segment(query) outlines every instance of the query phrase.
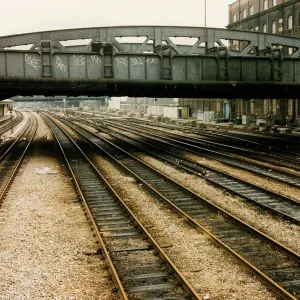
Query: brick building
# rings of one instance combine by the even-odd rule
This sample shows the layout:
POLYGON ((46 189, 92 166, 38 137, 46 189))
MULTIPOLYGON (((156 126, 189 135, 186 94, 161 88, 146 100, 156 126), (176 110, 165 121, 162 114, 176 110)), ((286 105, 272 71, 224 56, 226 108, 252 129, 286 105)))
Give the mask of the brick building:
POLYGON ((299 37, 300 35, 300 0, 238 0, 229 6, 229 24, 227 27, 230 29, 236 29, 254 31, 258 31, 275 34, 299 37))
MULTIPOLYGON (((300 37, 300 0, 239 0, 229 5, 229 22, 228 29, 246 30, 253 31, 258 31, 267 33, 287 36, 300 37)), ((244 115, 246 111, 255 118, 260 117, 273 121, 270 123, 281 123, 285 124, 296 123, 300 115, 300 105, 299 100, 277 99, 258 99, 247 101, 241 99, 237 100, 235 115, 244 115)), ((245 46, 245 42, 229 41, 229 47, 234 50, 241 50, 245 46)), ((283 48, 282 50, 284 55, 288 55, 293 53, 295 49, 291 48, 283 48)))

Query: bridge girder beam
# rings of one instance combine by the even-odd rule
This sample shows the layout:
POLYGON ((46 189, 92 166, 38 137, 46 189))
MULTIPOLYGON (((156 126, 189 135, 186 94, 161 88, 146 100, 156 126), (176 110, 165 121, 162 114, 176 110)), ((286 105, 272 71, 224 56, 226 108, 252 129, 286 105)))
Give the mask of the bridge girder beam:
POLYGON ((0 86, 2 93, 31 95, 36 94, 51 95, 60 94, 77 95, 86 94, 85 89, 96 95, 117 95, 169 97, 237 97, 260 98, 268 92, 268 98, 284 96, 294 98, 300 82, 300 58, 296 57, 300 52, 300 40, 296 38, 286 37, 255 32, 210 28, 187 27, 131 26, 128 27, 83 28, 32 33, 12 36, 0 37, 0 86), (232 51, 224 46, 223 40, 247 41, 248 45, 241 51, 232 51), (87 46, 66 47, 62 45, 62 40, 89 39, 87 46), (299 49, 290 57, 286 57, 279 51, 272 49, 275 44, 299 49), (121 41, 124 38, 143 37, 143 41, 138 43, 121 41), (7 49, 25 44, 33 44, 29 50, 7 49), (192 44, 175 41, 178 37, 186 39, 195 38, 192 44), (236 81, 238 87, 232 88, 236 81), (200 45, 206 41, 206 47, 200 45))
POLYGON ((173 97, 202 98, 243 98, 247 99, 264 98, 281 98, 286 99, 299 98, 300 88, 300 84, 294 83, 268 82, 241 82, 209 81, 203 82, 195 81, 141 80, 136 80, 128 82, 127 80, 90 80, 74 80, 66 79, 62 80, 48 79, 0 79, 0 98, 4 99, 12 97, 16 95, 30 96, 37 94, 48 96, 62 95, 77 96, 83 95, 98 96, 117 96, 146 97, 173 97))

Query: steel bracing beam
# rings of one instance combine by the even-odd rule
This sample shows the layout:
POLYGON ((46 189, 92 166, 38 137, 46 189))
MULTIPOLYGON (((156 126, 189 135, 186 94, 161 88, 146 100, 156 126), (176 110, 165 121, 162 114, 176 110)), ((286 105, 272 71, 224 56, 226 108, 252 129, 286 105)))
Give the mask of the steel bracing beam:
MULTIPOLYGON (((154 40, 155 45, 161 44, 161 41, 165 41, 171 37, 176 37, 197 38, 205 41, 205 28, 191 27, 170 27, 166 26, 162 27, 153 26, 131 26, 129 27, 111 27, 85 28, 61 30, 41 32, 23 34, 0 37, 0 49, 28 44, 39 45, 41 41, 48 40, 56 43, 61 41, 83 39, 91 39, 98 42, 105 43, 114 41, 116 37, 138 37, 145 36, 150 40, 154 40)), ((228 40, 245 41, 250 42, 261 50, 272 45, 279 45, 300 48, 299 39, 295 38, 249 31, 232 30, 212 28, 207 28, 208 48, 212 47, 221 40, 228 40)), ((198 54, 196 52, 189 54, 198 54)), ((124 51, 127 51, 126 46, 124 51)))
MULTIPOLYGON (((166 41, 171 37, 178 37, 195 38, 205 41, 205 28, 192 27, 162 26, 164 27, 154 26, 129 26, 127 27, 109 27, 87 28, 71 29, 39 32, 6 36, 0 37, 0 49, 17 46, 31 44, 38 46, 43 40, 51 41, 53 46, 61 41, 84 39, 91 39, 96 42, 105 43, 113 43, 117 37, 146 37, 150 40, 153 40, 155 46, 160 45, 162 41, 166 41)), ((228 40, 245 41, 250 43, 255 46, 260 50, 264 49, 273 45, 280 45, 290 47, 300 48, 300 42, 298 38, 288 37, 277 35, 248 31, 233 30, 213 28, 207 28, 207 37, 209 49, 222 40, 228 40)), ((176 47, 184 46, 185 51, 180 50, 180 52, 192 54, 198 54, 199 52, 190 51, 193 46, 185 47, 188 45, 177 45, 173 42, 176 47)), ((119 51, 129 51, 125 44, 124 49, 119 51)), ((90 52, 90 46, 85 51, 90 52)), ((237 52, 233 52, 235 56, 237 52)))

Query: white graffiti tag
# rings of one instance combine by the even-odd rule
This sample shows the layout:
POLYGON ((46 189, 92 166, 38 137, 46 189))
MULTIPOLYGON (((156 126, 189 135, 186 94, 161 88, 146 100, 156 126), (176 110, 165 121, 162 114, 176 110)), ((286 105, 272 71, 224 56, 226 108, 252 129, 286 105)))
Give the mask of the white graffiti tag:
POLYGON ((145 60, 147 61, 146 62, 149 64, 158 64, 159 62, 158 58, 149 58, 145 60))
POLYGON ((117 57, 119 58, 115 58, 116 63, 119 64, 123 64, 127 65, 127 57, 117 57))
POLYGON ((147 59, 144 57, 134 57, 136 58, 131 58, 131 61, 132 65, 144 65, 145 63, 150 64, 157 64, 159 62, 157 58, 147 58, 147 59))
POLYGON ((102 59, 101 56, 97 55, 92 55, 91 57, 92 61, 98 63, 96 64, 101 64, 102 59))
POLYGON ((41 64, 40 66, 41 60, 37 59, 36 57, 32 57, 27 54, 25 54, 25 61, 26 61, 28 65, 30 65, 36 70, 38 70, 38 68, 41 68, 41 64))
POLYGON ((73 60, 74 66, 80 66, 84 65, 88 62, 89 62, 86 57, 85 55, 73 55, 73 60))
POLYGON ((57 56, 56 59, 56 67, 58 67, 61 71, 65 72, 67 69, 66 65, 64 64, 63 63, 61 59, 57 56))

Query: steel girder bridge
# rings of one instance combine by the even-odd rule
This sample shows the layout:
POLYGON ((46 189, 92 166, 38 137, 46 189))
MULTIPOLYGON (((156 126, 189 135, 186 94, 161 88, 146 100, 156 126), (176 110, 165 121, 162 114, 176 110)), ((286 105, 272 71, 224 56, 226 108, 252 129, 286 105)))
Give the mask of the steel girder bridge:
POLYGON ((188 97, 233 98, 237 97, 252 98, 298 98, 300 90, 300 39, 248 31, 209 28, 183 27, 131 26, 127 27, 107 27, 61 30, 6 36, 0 37, 0 98, 6 98, 18 95, 66 95, 121 96, 125 95, 135 97, 188 97), (64 46, 65 41, 81 39, 87 41, 86 45, 64 46), (241 51, 233 51, 228 48, 225 41, 241 43, 241 51), (283 54, 283 47, 294 48, 294 53, 289 56, 283 54), (28 50, 15 49, 15 46, 30 45, 28 50))

